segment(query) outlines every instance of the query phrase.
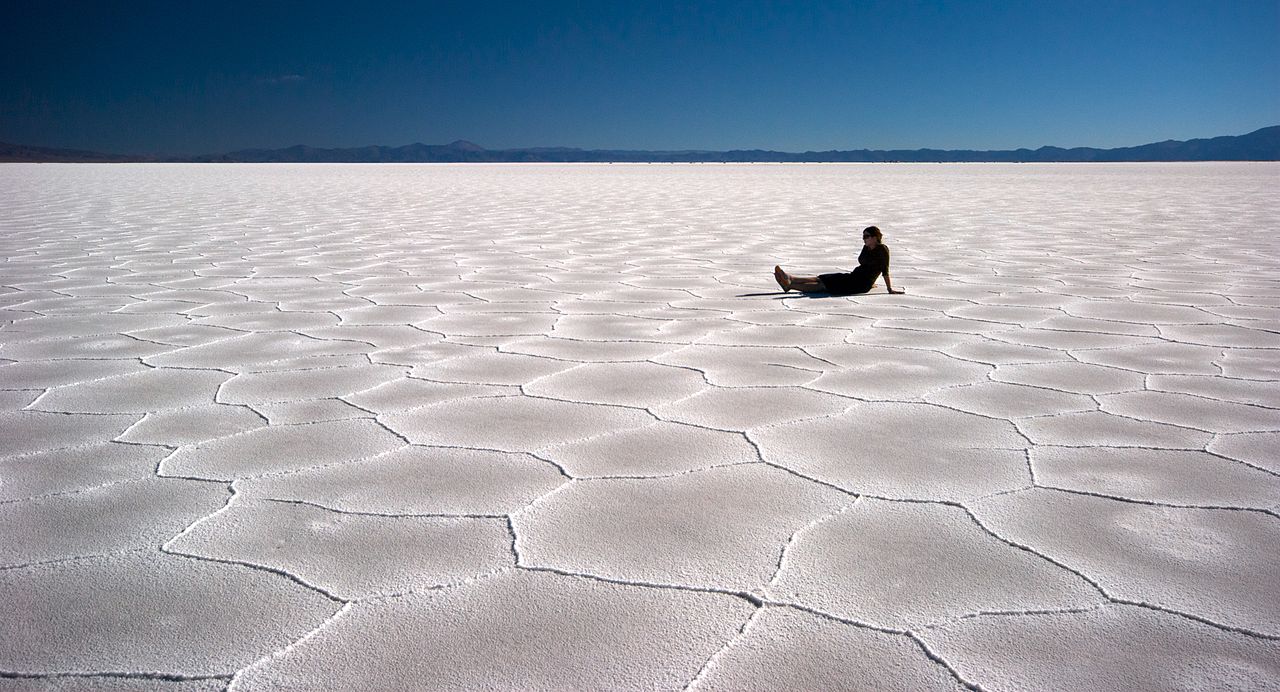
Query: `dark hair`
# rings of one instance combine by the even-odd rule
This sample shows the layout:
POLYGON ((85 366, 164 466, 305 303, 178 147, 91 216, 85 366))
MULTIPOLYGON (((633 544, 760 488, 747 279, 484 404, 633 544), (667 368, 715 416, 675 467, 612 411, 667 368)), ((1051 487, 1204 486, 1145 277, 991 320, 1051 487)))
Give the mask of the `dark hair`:
POLYGON ((881 230, 877 227, 873 225, 865 228, 862 232, 864 236, 869 234, 876 237, 878 241, 883 241, 881 230))

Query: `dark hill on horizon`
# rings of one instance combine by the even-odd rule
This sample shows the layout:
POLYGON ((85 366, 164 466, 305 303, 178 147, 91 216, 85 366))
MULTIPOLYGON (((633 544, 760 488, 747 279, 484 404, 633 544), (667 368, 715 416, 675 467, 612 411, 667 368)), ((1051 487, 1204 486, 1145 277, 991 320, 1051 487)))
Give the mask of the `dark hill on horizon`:
POLYGON ((395 147, 373 145, 350 148, 322 148, 300 145, 279 149, 249 149, 220 154, 169 158, 117 155, 0 143, 0 162, 225 162, 368 163, 522 162, 993 162, 1161 162, 1184 161, 1280 161, 1280 125, 1262 128, 1248 134, 1181 141, 1171 140, 1131 147, 1105 149, 1086 147, 1067 148, 1044 146, 1037 149, 993 150, 838 150, 795 153, 756 149, 721 151, 687 150, 676 151, 600 150, 555 147, 490 150, 462 139, 446 145, 413 144, 395 147))

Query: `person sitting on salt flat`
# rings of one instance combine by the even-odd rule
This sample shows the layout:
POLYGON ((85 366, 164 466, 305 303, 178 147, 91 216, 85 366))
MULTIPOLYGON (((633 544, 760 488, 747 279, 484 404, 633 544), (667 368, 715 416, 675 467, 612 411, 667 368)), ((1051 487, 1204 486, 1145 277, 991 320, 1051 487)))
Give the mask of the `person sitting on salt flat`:
POLYGON ((792 276, 776 265, 774 271, 775 280, 786 293, 793 289, 805 293, 827 293, 838 296, 865 293, 872 289, 877 278, 882 275, 888 292, 892 294, 906 293, 901 289, 895 290, 892 286, 889 273, 890 253, 883 241, 882 233, 877 226, 869 226, 862 231, 864 246, 858 257, 858 265, 851 273, 832 273, 811 277, 792 276))

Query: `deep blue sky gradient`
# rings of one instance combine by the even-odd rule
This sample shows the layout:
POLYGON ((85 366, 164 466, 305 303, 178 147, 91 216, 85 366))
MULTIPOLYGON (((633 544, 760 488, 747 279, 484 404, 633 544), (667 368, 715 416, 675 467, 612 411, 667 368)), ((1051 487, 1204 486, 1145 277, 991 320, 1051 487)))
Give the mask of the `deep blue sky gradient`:
POLYGON ((362 3, 322 1, 287 3, 9 0, 0 9, 0 141, 134 153, 196 154, 252 147, 391 145, 468 139, 489 148, 533 146, 656 149, 1011 148, 1043 145, 1112 147, 1244 132, 1280 123, 1280 3, 1276 0, 1156 1, 862 2, 481 2, 362 3))

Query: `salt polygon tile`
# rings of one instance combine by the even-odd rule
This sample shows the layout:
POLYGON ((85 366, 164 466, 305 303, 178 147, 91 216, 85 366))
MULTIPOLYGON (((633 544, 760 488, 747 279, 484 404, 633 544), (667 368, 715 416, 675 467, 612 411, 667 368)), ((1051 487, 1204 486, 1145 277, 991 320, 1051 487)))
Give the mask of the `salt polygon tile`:
POLYGON ((134 302, 112 311, 117 314, 168 314, 173 313, 180 314, 185 310, 198 307, 200 303, 185 301, 177 301, 159 299, 134 302))
POLYGON ((1262 329, 1254 329, 1226 324, 1207 324, 1191 326, 1161 326, 1160 331, 1163 337, 1185 343, 1219 347, 1240 348, 1275 349, 1280 346, 1280 336, 1276 332, 1262 329))
POLYGON ((288 644, 315 628, 338 609, 338 604, 283 577, 252 568, 171 556, 153 551, 141 551, 122 555, 78 560, 52 565, 0 571, 0 601, 22 605, 0 621, 0 639, 7 643, 0 651, 0 667, 7 672, 26 674, 93 671, 139 671, 163 675, 227 675, 288 644))
POLYGON ((266 362, 249 364, 241 366, 231 366, 226 369, 236 374, 263 373, 280 373, 290 371, 300 371, 345 368, 361 368, 370 366, 370 362, 365 354, 342 354, 338 355, 304 356, 298 357, 284 357, 266 362))
POLYGON ((287 358, 364 353, 370 347, 363 344, 314 338, 288 332, 265 332, 248 334, 211 343, 183 348, 163 355, 146 359, 149 364, 160 366, 233 369, 287 358))
POLYGON ((1105 349, 1144 344, 1158 343, 1151 338, 1143 336, 1104 333, 1093 331, 1078 331, 1055 329, 1024 328, 987 334, 988 338, 1015 344, 1059 350, 1105 349))
POLYGON ((340 511, 391 514, 499 515, 513 511, 560 486, 566 479, 554 466, 527 455, 500 452, 408 446, 394 452, 358 462, 305 470, 292 474, 266 477, 245 482, 243 486, 251 496, 310 502, 340 511))
POLYGON ((959 616, 981 612, 1036 610, 1082 607, 1102 602, 1100 593, 1077 575, 996 539, 972 522, 965 510, 952 506, 862 500, 854 508, 809 528, 795 537, 789 546, 776 580, 767 587, 771 597, 853 620, 896 629, 913 629, 959 616))
POLYGON ((198 318, 192 322, 198 325, 217 326, 258 333, 301 330, 332 326, 336 326, 340 321, 337 315, 328 312, 316 311, 289 311, 279 310, 249 313, 218 315, 198 318))
POLYGON ((401 323, 396 325, 376 326, 353 326, 345 324, 335 327, 304 330, 307 335, 325 339, 357 341, 370 344, 379 349, 398 348, 411 348, 440 341, 442 337, 401 323))
POLYGON ((94 314, 110 312, 133 303, 134 299, 125 296, 121 297, 67 297, 39 298, 14 302, 4 312, 14 320, 30 319, 43 315, 70 314, 94 314))
POLYGON ((39 389, 21 390, 6 390, 0 389, 0 413, 9 413, 16 412, 24 408, 33 402, 45 392, 39 389))
POLYGON ((70 557, 113 552, 132 548, 155 547, 200 517, 219 509, 227 500, 227 488, 215 484, 175 479, 148 478, 97 487, 70 494, 48 496, 0 504, 0 523, 6 528, 6 540, 0 546, 0 564, 11 566, 70 557))
POLYGON ((128 334, 139 339, 156 342, 173 346, 192 346, 206 344, 241 335, 243 332, 217 327, 210 327, 194 325, 180 325, 175 326, 132 331, 128 334))
POLYGON ((7 338, 20 338, 41 339, 115 335, 137 330, 185 324, 188 319, 177 315, 130 315, 114 313, 99 313, 90 315, 65 315, 34 317, 17 321, 0 331, 7 338))
MULTIPOLYGON (((609 341, 626 341, 630 340, 647 341, 661 340, 659 328, 665 323, 661 320, 621 315, 572 314, 560 316, 555 322, 549 336, 573 339, 609 341)), ((542 334, 545 330, 536 333, 542 334)))
POLYGON ((670 350, 672 346, 660 343, 625 341, 614 342, 600 341, 584 341, 551 337, 537 337, 521 340, 502 346, 502 351, 567 361, 586 362, 632 362, 645 361, 660 355, 670 350))
POLYGON ((684 398, 709 387, 700 373, 689 369, 652 363, 588 363, 545 377, 526 385, 525 390, 528 394, 572 401, 640 407, 648 407, 684 398))
POLYGON ((11 413, 0 413, 0 457, 45 451, 88 444, 112 439, 139 420, 138 415, 98 415, 53 413, 30 411, 20 411, 11 413))
POLYGON ((174 350, 172 346, 144 341, 124 335, 106 335, 69 338, 46 339, 0 343, 0 357, 15 360, 67 360, 90 359, 123 359, 131 361, 174 350))
POLYGON ((991 331, 994 325, 989 322, 950 317, 931 317, 922 319, 902 320, 881 320, 876 323, 877 329, 893 329, 900 328, 912 331, 956 333, 965 335, 982 334, 991 331))
POLYGON ((705 661, 735 635, 753 608, 741 599, 726 595, 646 588, 557 575, 513 572, 456 588, 403 598, 361 603, 311 637, 241 673, 232 681, 231 690, 331 687, 337 689, 362 687, 397 688, 409 680, 422 689, 676 689, 691 681, 705 661))
POLYGON ((659 422, 647 426, 604 435, 544 450, 544 455, 559 464, 575 477, 640 476, 667 475, 720 465, 758 462, 754 447, 740 434, 720 431, 673 423, 659 422))
POLYGON ((362 408, 379 413, 398 412, 442 402, 473 397, 510 395, 520 393, 513 388, 504 386, 477 385, 434 382, 405 377, 344 397, 345 400, 362 408))
POLYGON ((654 408, 654 413, 664 419, 712 428, 742 431, 759 426, 834 414, 846 410, 851 402, 843 398, 794 387, 744 388, 717 388, 706 390, 686 399, 654 408))
POLYGON ((349 461, 373 456, 403 446, 403 441, 372 420, 343 420, 313 424, 270 426, 180 449, 161 463, 159 473, 169 476, 184 476, 224 480, 349 461))
POLYGON ((452 314, 434 317, 416 322, 416 326, 428 331, 449 335, 482 336, 505 336, 540 335, 549 332, 558 319, 558 315, 541 313, 490 313, 486 314, 452 314))
POLYGON ((1280 477, 1202 452, 1168 450, 1042 447, 1031 450, 1031 458, 1038 485, 1095 493, 1148 502, 1179 504, 1267 508, 1280 503, 1280 477))
POLYGON ((1274 643, 1203 624, 1183 617, 1127 605, 1110 605, 1090 612, 1016 615, 985 615, 921 633, 928 645, 970 682, 990 690, 1066 689, 1121 690, 1214 689, 1269 689, 1280 676, 1280 651, 1274 643))
POLYGON ((1274 349, 1225 349, 1219 364, 1224 376, 1260 380, 1273 380, 1280 379, 1280 350, 1274 349))
POLYGON ((832 365, 807 354, 798 348, 711 346, 713 345, 689 345, 656 358, 657 362, 693 368, 703 372, 712 384, 723 387, 803 385, 815 379, 832 365))
MULTIPOLYGON (((196 317, 204 317, 211 318, 223 316, 236 316, 267 313, 276 314, 279 310, 275 303, 240 301, 219 302, 203 304, 198 307, 187 310, 185 313, 196 317)), ((252 331, 254 330, 236 328, 236 331, 252 331)))
POLYGON ((330 398, 255 405, 255 410, 267 419, 271 425, 291 425, 371 418, 370 413, 337 398, 330 398))
POLYGON ((1280 433, 1244 433, 1246 434, 1219 435, 1206 447, 1207 451, 1232 459, 1275 472, 1280 473, 1280 445, 1280 433))
POLYGON ((703 343, 721 345, 764 346, 811 346, 843 343, 846 334, 845 330, 806 326, 774 325, 759 326, 753 325, 737 329, 712 334, 702 341, 703 343))
POLYGON ((287 572, 338 597, 348 599, 431 588, 459 582, 515 564, 505 519, 396 517, 343 514, 311 506, 279 502, 249 500, 238 503, 200 523, 166 546, 171 552, 255 564, 287 572))
MULTIPOLYGON (((849 332, 845 338, 845 343, 866 346, 877 346, 893 348, 903 348, 933 351, 945 351, 962 344, 974 342, 982 338, 973 334, 966 334, 942 332, 919 331, 899 326, 899 328, 880 328, 849 332)), ((910 325, 909 321, 901 324, 910 325)))
POLYGON ((242 373, 227 381, 219 391, 219 399, 222 403, 245 404, 264 404, 303 400, 328 398, 362 391, 405 376, 404 367, 379 365, 363 365, 359 366, 268 372, 242 373))
POLYGON ((1280 630, 1280 588, 1274 576, 1274 555, 1280 552, 1280 531, 1273 517, 1250 511, 1162 507, 1042 489, 1035 489, 980 500, 970 506, 983 524, 1005 539, 1027 547, 1087 576, 1113 596, 1195 615, 1223 625, 1275 637, 1280 630))
POLYGON ((1280 410, 1230 402, 1216 401, 1202 397, 1162 392, 1143 391, 1099 397, 1102 411, 1129 417, 1221 433, 1280 431, 1280 410))
POLYGON ((749 591, 765 585, 775 570, 782 547, 798 528, 853 501, 849 495, 807 482, 773 467, 756 464, 709 469, 689 474, 657 479, 610 479, 577 481, 513 516, 522 565, 547 567, 623 580, 749 591))
POLYGON ((170 453, 165 448, 115 443, 104 443, 0 459, 0 500, 11 500, 48 494, 73 491, 114 482, 145 478, 151 476, 160 460, 170 453))
POLYGON ((1041 363, 1057 361, 1066 361, 1067 357, 1059 350, 1008 343, 991 340, 981 340, 961 343, 942 351, 957 358, 995 365, 1004 365, 1030 363, 1041 363))
POLYGON ((955 501, 1026 486, 1031 482, 1023 449, 1027 444, 1010 423, 926 404, 862 403, 840 415, 758 429, 749 433, 766 460, 849 491, 896 498, 955 501))
POLYGON ((1062 314, 1059 310, 1033 307, 1000 305, 988 305, 976 304, 954 308, 947 311, 949 316, 1009 324, 1024 325, 1032 325, 1062 314))
POLYGON ((380 416, 379 420, 412 442, 420 444, 469 447, 521 452, 534 451, 550 445, 574 441, 609 432, 638 427, 653 422, 653 417, 642 411, 621 408, 519 396, 475 398, 441 404, 380 416))
POLYGON ((996 382, 986 382, 977 384, 960 386, 930 393, 923 397, 925 401, 981 415, 1002 418, 1017 418, 1080 411, 1097 410, 1097 404, 1091 397, 1042 388, 996 382))
POLYGON ((437 363, 415 367, 412 373, 414 377, 436 381, 476 384, 503 385, 521 385, 542 377, 574 367, 574 363, 513 353, 489 353, 453 358, 437 363))
POLYGON ((87 382, 59 386, 50 390, 33 404, 34 408, 46 411, 77 413, 145 413, 158 410, 182 408, 211 402, 218 386, 233 376, 225 372, 163 368, 157 368, 140 372, 115 376, 87 382))
POLYGON ((919 350, 892 349, 877 347, 848 345, 827 349, 812 349, 813 354, 839 364, 842 368, 828 372, 807 385, 814 389, 865 399, 892 400, 912 399, 942 387, 984 381, 991 368, 987 366, 959 360, 942 354, 919 350))
POLYGON ((1110 367, 1072 362, 1057 362, 1053 363, 1000 365, 991 374, 992 379, 1003 382, 1037 387, 1078 394, 1105 394, 1143 389, 1145 378, 1140 374, 1110 367))
POLYGON ((124 442, 178 446, 206 441, 262 427, 268 423, 263 417, 247 407, 215 404, 146 414, 144 418, 117 438, 124 442))
POLYGON ((425 365, 460 356, 475 355, 494 352, 493 347, 479 346, 448 342, 436 342, 408 348, 396 348, 380 349, 370 352, 368 357, 373 363, 409 366, 425 365))
POLYGON ((1220 355, 1220 349, 1176 343, 1158 343, 1109 349, 1079 351, 1074 355, 1080 361, 1152 374, 1217 375, 1220 371, 1213 361, 1220 355))
POLYGON ((869 689, 902 691, 964 689, 945 667, 930 660, 916 643, 905 636, 889 634, 844 624, 789 608, 767 607, 755 616, 742 635, 716 657, 703 676, 689 688, 695 690, 862 690, 869 689))
POLYGON ((1063 311, 1074 316, 1112 321, 1131 322, 1142 324, 1195 324, 1213 321, 1214 316, 1197 308, 1122 301, 1093 300, 1086 302, 1070 303, 1062 307, 1063 311))
POLYGON ((1119 447, 1146 447, 1172 449, 1202 449, 1211 438, 1211 433, 1161 423, 1132 419, 1098 411, 1093 412, 1071 413, 1023 420, 1018 423, 1019 429, 1036 444, 1082 447, 1098 446, 1119 447))
POLYGON ((367 305, 363 307, 341 309, 335 311, 341 319, 341 325, 405 325, 441 315, 440 311, 433 306, 413 306, 367 305))
POLYGON ((69 360, 17 362, 0 365, 0 389, 43 389, 58 386, 147 370, 146 367, 136 361, 120 360, 69 360))
POLYGON ((1147 379, 1147 388, 1152 390, 1195 395, 1206 398, 1245 404, 1251 404, 1273 408, 1280 408, 1280 388, 1273 382, 1240 379, 1228 377, 1207 376, 1153 375, 1147 379))

